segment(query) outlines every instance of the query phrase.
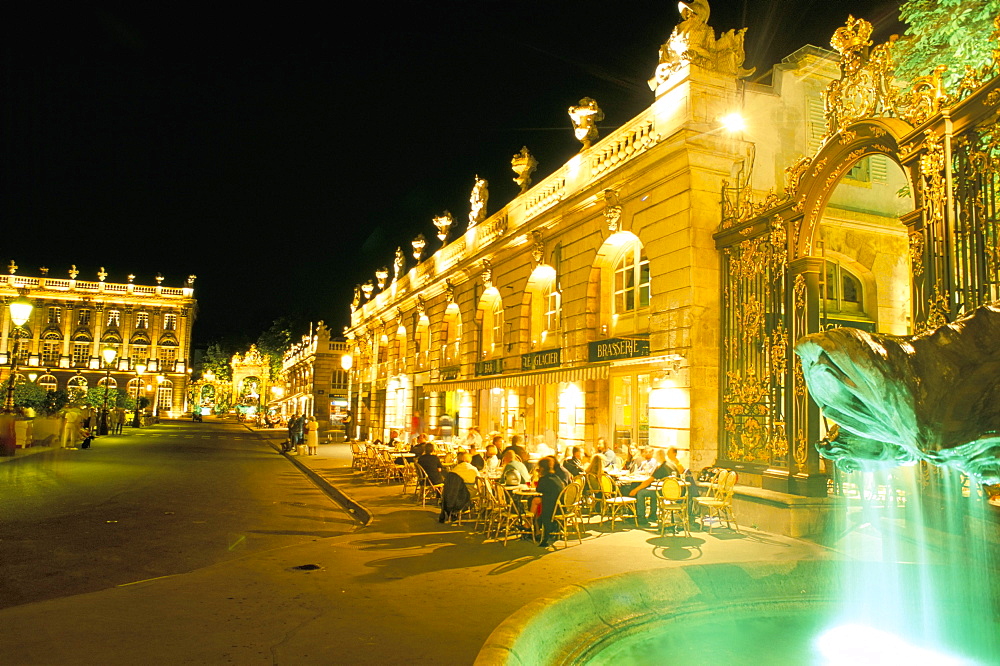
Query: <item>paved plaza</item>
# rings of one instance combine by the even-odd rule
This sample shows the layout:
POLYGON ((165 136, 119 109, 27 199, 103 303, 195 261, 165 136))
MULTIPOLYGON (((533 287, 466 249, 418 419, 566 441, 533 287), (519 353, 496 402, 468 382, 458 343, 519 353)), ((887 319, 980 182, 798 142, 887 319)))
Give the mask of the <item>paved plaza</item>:
MULTIPOLYGON (((591 529, 583 543, 547 551, 528 541, 486 542, 469 528, 439 524, 436 508, 422 508, 397 485, 373 484, 351 469, 349 448, 344 444, 322 444, 316 457, 295 457, 288 465, 304 465, 373 513, 371 522, 346 534, 257 553, 183 574, 0 610, 0 638, 7 663, 25 664, 80 663, 208 664, 229 663, 303 664, 316 663, 470 664, 489 635, 506 617, 532 600, 576 582, 633 570, 723 562, 782 561, 833 557, 834 553, 811 543, 749 530, 693 533, 691 537, 659 537, 655 531, 591 529)), ((275 445, 283 433, 257 432, 262 448, 275 445)))

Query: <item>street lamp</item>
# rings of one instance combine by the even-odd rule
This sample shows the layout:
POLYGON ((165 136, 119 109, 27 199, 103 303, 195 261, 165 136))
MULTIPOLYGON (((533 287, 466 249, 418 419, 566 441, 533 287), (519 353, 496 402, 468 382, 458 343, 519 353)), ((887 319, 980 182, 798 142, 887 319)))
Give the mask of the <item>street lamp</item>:
MULTIPOLYGON (((348 382, 347 385, 347 417, 353 420, 352 401, 352 375, 351 370, 353 366, 353 358, 351 354, 347 353, 341 357, 341 364, 347 375, 348 382)), ((345 437, 350 440, 349 422, 345 427, 345 437)))
POLYGON ((136 375, 140 382, 136 388, 134 417, 132 425, 135 429, 141 427, 139 400, 140 397, 143 392, 144 383, 142 379, 142 375, 145 371, 147 367, 145 363, 137 363, 135 366, 136 375))
POLYGON ((13 333, 13 343, 11 357, 11 367, 3 413, 8 414, 14 414, 14 386, 17 369, 17 359, 19 351, 19 342, 23 326, 30 318, 33 308, 33 303, 22 294, 8 304, 10 316, 15 326, 13 333))
POLYGON ((111 346, 107 346, 101 352, 106 368, 106 375, 104 385, 105 388, 101 418, 99 429, 99 435, 108 435, 108 408, 109 388, 111 375, 112 365, 117 355, 117 350, 111 346))
POLYGON ((17 358, 19 351, 18 347, 23 325, 29 320, 34 305, 22 294, 8 304, 10 317, 15 326, 13 332, 13 342, 10 352, 10 372, 6 394, 0 422, 0 455, 7 456, 15 456, 16 448, 16 437, 14 407, 14 387, 17 370, 17 358))

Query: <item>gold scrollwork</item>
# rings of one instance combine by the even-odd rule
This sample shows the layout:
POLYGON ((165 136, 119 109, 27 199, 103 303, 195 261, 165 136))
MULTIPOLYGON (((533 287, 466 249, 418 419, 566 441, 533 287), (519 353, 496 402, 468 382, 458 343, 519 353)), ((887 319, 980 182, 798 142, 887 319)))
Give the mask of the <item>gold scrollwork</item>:
POLYGON ((857 132, 852 130, 842 130, 839 134, 838 140, 840 144, 844 146, 848 145, 852 143, 856 140, 857 136, 857 132))
POLYGON ((918 231, 909 234, 908 238, 909 242, 909 253, 911 265, 911 271, 914 278, 918 278, 923 274, 924 254, 924 237, 923 233, 918 231))
POLYGON ((806 173, 811 163, 811 157, 802 157, 785 170, 785 191, 790 195, 797 189, 802 178, 806 173))
POLYGON ((796 274, 793 287, 794 305, 796 310, 803 311, 806 306, 806 281, 804 275, 800 274, 796 274))
POLYGON ((788 335, 783 323, 779 321, 778 325, 772 332, 771 336, 770 357, 770 371, 772 382, 776 383, 782 383, 786 370, 786 358, 788 346, 788 335))
POLYGON ((927 317, 926 326, 928 330, 933 330, 948 323, 950 316, 949 298, 947 294, 940 291, 937 285, 935 284, 932 295, 928 302, 927 317))
POLYGON ((888 43, 871 48, 872 25, 867 21, 849 16, 845 26, 837 29, 831 39, 831 44, 841 56, 841 77, 828 85, 824 95, 824 108, 827 124, 827 137, 859 120, 890 109, 895 92, 892 82, 893 63, 888 43))
POLYGON ((812 171, 812 176, 817 177, 822 172, 828 162, 828 158, 823 158, 816 163, 812 171))
POLYGON ((751 295, 743 302, 741 310, 741 317, 742 337, 744 344, 748 345, 762 336, 764 323, 764 309, 762 304, 755 296, 751 295))

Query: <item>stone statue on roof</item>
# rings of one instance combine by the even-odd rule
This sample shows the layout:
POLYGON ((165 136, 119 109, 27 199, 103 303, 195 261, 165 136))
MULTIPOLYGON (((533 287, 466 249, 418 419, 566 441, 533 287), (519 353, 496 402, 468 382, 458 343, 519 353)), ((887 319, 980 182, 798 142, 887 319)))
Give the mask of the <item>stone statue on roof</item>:
POLYGON ((750 76, 755 70, 742 68, 745 57, 744 40, 746 29, 728 31, 716 39, 714 30, 708 23, 710 8, 707 0, 683 0, 677 4, 682 20, 675 27, 668 41, 660 47, 659 62, 653 77, 649 82, 650 88, 655 92, 681 69, 689 65, 740 78, 750 76))
POLYGON ((469 223, 468 228, 472 228, 487 218, 487 210, 486 206, 489 198, 488 186, 488 182, 476 175, 473 189, 470 198, 470 204, 469 223))

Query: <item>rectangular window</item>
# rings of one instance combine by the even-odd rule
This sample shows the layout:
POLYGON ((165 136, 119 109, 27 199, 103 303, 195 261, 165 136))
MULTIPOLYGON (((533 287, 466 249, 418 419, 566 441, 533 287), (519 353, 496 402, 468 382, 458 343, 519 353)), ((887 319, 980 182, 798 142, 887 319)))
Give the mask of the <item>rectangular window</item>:
POLYGON ((136 315, 135 329, 147 329, 149 325, 149 313, 145 312, 138 312, 136 315))
POLYGON ((164 315, 164 330, 176 330, 177 315, 173 313, 168 313, 164 315))
POLYGON ((551 332, 558 331, 561 325, 560 321, 561 315, 561 294, 557 291, 552 290, 547 296, 545 320, 546 318, 546 331, 551 332))
POLYGON ((73 360, 74 366, 86 366, 89 360, 91 347, 90 343, 82 342, 73 343, 73 360))
POLYGON ((62 341, 43 341, 42 344, 41 356, 42 364, 46 366, 52 366, 57 365, 61 354, 62 341))
POLYGON ((108 311, 107 326, 120 326, 120 311, 115 309, 108 311))
POLYGON ((91 321, 91 309, 80 309, 78 315, 78 326, 89 326, 91 321))
POLYGON ((61 324, 61 307, 50 307, 48 310, 48 324, 61 324))

